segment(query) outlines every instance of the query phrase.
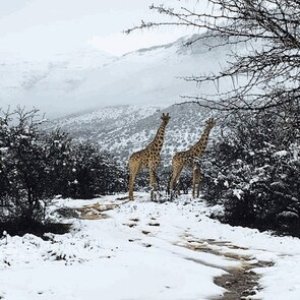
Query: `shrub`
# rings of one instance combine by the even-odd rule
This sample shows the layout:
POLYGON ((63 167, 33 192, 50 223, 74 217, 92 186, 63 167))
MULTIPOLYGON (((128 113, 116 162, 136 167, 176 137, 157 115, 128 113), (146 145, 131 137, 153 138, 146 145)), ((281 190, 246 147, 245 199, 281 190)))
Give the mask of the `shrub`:
POLYGON ((15 231, 23 231, 26 223, 29 231, 38 224, 43 224, 47 221, 45 215, 46 207, 55 196, 82 198, 90 198, 100 194, 109 194, 126 190, 126 173, 108 153, 101 152, 97 147, 89 144, 80 145, 72 141, 69 135, 58 129, 50 133, 43 131, 41 127, 42 121, 39 117, 36 110, 27 112, 19 109, 12 113, 0 113, 0 218, 0 229, 8 227, 15 231))
POLYGON ((96 145, 88 144, 81 144, 74 147, 74 165, 72 170, 74 179, 71 184, 71 196, 75 198, 81 198, 85 199, 94 197, 97 195, 104 195, 127 191, 127 176, 126 172, 113 158, 108 152, 100 152, 96 145))
POLYGON ((225 210, 222 220, 233 225, 256 227, 262 229, 271 229, 295 235, 300 235, 300 182, 297 175, 300 171, 299 153, 300 149, 299 142, 286 126, 283 120, 275 113, 265 113, 258 116, 241 116, 233 118, 229 124, 229 129, 225 137, 213 147, 208 154, 208 158, 203 165, 206 176, 203 190, 205 199, 212 204, 219 202, 224 204, 225 210))

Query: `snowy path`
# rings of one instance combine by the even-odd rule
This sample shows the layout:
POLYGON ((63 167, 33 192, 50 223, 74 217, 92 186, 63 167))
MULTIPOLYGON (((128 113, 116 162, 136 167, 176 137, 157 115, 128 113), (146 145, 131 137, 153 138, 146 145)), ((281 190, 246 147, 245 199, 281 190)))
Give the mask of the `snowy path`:
MULTIPOLYGON (((44 241, 39 238, 29 235, 22 237, 9 237, 0 241, 0 299, 11 300, 53 300, 91 300, 95 299, 114 300, 154 299, 161 300, 187 300, 222 299, 225 290, 219 286, 232 273, 238 274, 239 269, 250 273, 252 268, 260 275, 259 284, 263 289, 250 299, 300 299, 300 240, 289 237, 273 237, 266 233, 260 233, 256 230, 228 226, 206 217, 212 208, 208 208, 202 203, 183 196, 174 203, 159 204, 147 201, 148 195, 140 193, 135 202, 118 205, 112 210, 105 212, 108 217, 97 220, 74 220, 74 229, 71 233, 63 235, 49 235, 49 241, 44 241), (267 263, 263 268, 261 262, 267 263)), ((90 201, 66 200, 56 203, 60 206, 79 207, 89 203, 93 204, 97 203, 113 205, 117 202, 116 197, 109 196, 90 201)), ((231 283, 225 285, 230 289, 231 283)))

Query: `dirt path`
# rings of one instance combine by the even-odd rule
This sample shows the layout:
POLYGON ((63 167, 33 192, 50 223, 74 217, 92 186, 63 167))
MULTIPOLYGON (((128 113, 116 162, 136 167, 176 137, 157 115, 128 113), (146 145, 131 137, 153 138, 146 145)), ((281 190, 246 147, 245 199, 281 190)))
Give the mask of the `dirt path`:
MULTIPOLYGON (((261 276, 254 271, 255 268, 263 268, 272 266, 272 262, 262 261, 257 261, 256 258, 247 254, 249 249, 232 244, 230 241, 219 241, 212 239, 198 239, 191 235, 186 230, 185 235, 181 236, 181 242, 175 245, 187 248, 194 251, 204 252, 223 257, 224 259, 238 262, 238 266, 234 268, 224 267, 202 260, 189 257, 183 257, 184 259, 189 260, 202 265, 226 271, 223 275, 214 278, 214 283, 226 290, 223 295, 210 299, 213 300, 225 300, 252 299, 252 296, 256 295, 258 291, 262 289, 259 283, 261 276)), ((127 203, 126 199, 119 199, 124 200, 117 204, 113 203, 101 204, 98 203, 90 205, 86 205, 80 208, 75 209, 76 214, 80 219, 91 220, 96 220, 108 218, 105 212, 116 208, 123 204, 127 203)), ((139 222, 138 218, 131 218, 126 224, 126 222, 122 225, 132 228, 138 227, 139 222)), ((152 218, 147 225, 152 226, 161 226, 156 220, 152 218)), ((150 227, 146 230, 140 231, 146 236, 151 233, 150 227)), ((129 242, 143 242, 143 239, 139 238, 140 239, 129 239, 129 242)), ((148 243, 141 243, 146 247, 151 247, 152 245, 148 243)))
MULTIPOLYGON (((262 289, 259 283, 261 276, 253 271, 253 269, 258 268, 268 267, 272 266, 272 262, 262 261, 258 261, 253 257, 238 253, 244 250, 248 250, 249 249, 234 245, 228 241, 218 241, 210 239, 206 240, 198 240, 188 235, 184 236, 185 242, 184 247, 185 247, 194 251, 198 251, 210 253, 218 256, 222 256, 227 259, 237 261, 241 264, 235 268, 223 268, 218 266, 210 265, 209 266, 218 268, 227 272, 224 274, 214 278, 214 283, 227 290, 222 296, 211 299, 212 300, 226 300, 251 299, 251 296, 256 295, 258 291, 262 289)), ((196 261, 197 262, 207 266, 207 263, 202 261, 196 261)))
POLYGON ((108 218, 108 215, 104 212, 120 207, 120 206, 129 202, 126 197, 122 198, 116 199, 120 201, 119 203, 102 203, 104 204, 97 203, 86 205, 81 206, 83 207, 71 208, 59 208, 58 213, 63 217, 69 217, 78 218, 84 220, 99 220, 108 218))

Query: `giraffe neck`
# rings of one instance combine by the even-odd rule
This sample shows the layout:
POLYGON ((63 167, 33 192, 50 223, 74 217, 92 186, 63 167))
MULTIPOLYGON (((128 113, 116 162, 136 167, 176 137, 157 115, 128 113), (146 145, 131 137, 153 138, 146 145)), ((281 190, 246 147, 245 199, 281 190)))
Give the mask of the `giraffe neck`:
POLYGON ((150 148, 153 148, 159 152, 161 151, 163 145, 165 130, 167 124, 163 122, 158 129, 155 137, 151 143, 149 145, 150 148))
POLYGON ((210 132, 212 128, 210 127, 206 127, 199 140, 195 145, 191 147, 190 152, 190 153, 193 158, 202 156, 206 148, 208 143, 208 139, 210 132))

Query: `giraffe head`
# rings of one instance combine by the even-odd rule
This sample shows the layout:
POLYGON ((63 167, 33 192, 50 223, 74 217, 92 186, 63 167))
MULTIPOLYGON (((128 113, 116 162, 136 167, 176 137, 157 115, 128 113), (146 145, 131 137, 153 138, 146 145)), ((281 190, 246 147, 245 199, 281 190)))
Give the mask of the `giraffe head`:
POLYGON ((209 126, 210 130, 212 128, 216 125, 216 122, 214 118, 209 118, 206 122, 208 128, 209 126))
POLYGON ((161 117, 161 120, 167 125, 170 119, 169 113, 165 113, 167 114, 163 113, 161 117))

